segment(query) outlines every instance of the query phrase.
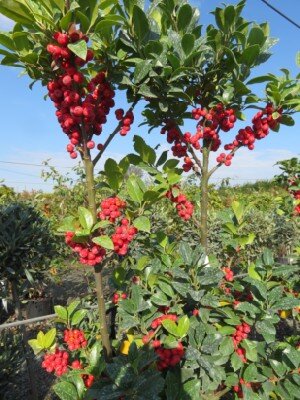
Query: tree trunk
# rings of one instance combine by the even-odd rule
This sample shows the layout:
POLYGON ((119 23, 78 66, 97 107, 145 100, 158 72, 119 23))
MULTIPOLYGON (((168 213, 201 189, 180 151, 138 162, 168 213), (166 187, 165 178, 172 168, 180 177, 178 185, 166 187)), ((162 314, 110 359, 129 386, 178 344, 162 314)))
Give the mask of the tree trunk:
MULTIPOLYGON (((112 350, 110 341, 109 336, 108 327, 106 319, 106 314, 103 283, 102 274, 101 270, 96 266, 94 269, 94 273, 96 285, 97 298, 98 304, 98 309, 100 321, 100 332, 105 356, 106 360, 110 361, 112 354, 112 350)), ((85 155, 83 160, 85 169, 86 176, 86 180, 87 196, 89 209, 93 215, 94 223, 96 222, 97 216, 96 195, 95 191, 94 172, 94 167, 90 155, 85 155)))
POLYGON ((208 225, 208 182, 209 178, 208 173, 209 153, 209 149, 207 147, 203 147, 202 154, 203 154, 202 159, 202 166, 201 189, 201 229, 200 227, 201 235, 201 244, 207 253, 207 247, 208 225))

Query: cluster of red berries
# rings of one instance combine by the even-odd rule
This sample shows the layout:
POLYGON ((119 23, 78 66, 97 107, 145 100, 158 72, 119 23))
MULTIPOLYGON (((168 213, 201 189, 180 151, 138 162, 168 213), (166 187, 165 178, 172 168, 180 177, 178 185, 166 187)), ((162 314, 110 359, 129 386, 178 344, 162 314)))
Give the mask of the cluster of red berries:
POLYGON ((72 248, 75 252, 79 254, 79 262, 85 265, 94 266, 98 264, 102 261, 106 254, 106 250, 100 246, 92 242, 81 243, 77 243, 72 240, 75 234, 74 232, 66 232, 65 240, 66 244, 72 248))
POLYGON ((69 356, 67 352, 62 350, 57 349, 56 348, 55 353, 46 353, 44 356, 43 363, 42 361, 42 366, 46 371, 50 373, 54 372, 57 376, 60 376, 66 373, 68 368, 69 356))
POLYGON ((153 320, 151 324, 151 328, 154 329, 155 329, 161 325, 164 320, 170 320, 176 322, 178 318, 176 314, 165 314, 153 320))
MULTIPOLYGON (((93 375, 89 374, 82 374, 81 376, 83 380, 85 385, 87 388, 91 387, 95 379, 93 375)), ((74 360, 71 365, 72 368, 75 369, 83 369, 83 366, 79 360, 74 360)))
POLYGON ((159 358, 157 365, 158 370, 163 370, 169 367, 173 367, 177 365, 181 360, 185 353, 184 348, 181 342, 178 342, 178 344, 176 348, 169 349, 165 348, 162 346, 158 346, 155 350, 155 351, 159 358))
POLYGON ((161 130, 161 134, 163 134, 167 133, 167 140, 169 144, 175 143, 174 144, 172 148, 171 148, 173 152, 173 155, 180 158, 181 157, 187 156, 187 147, 184 143, 183 137, 182 136, 180 132, 176 126, 172 121, 170 121, 166 123, 166 124, 161 130))
POLYGON ((118 304, 119 300, 122 299, 124 300, 127 299, 127 294, 125 293, 114 293, 112 297, 112 301, 114 304, 118 304))
POLYGON ((225 153, 221 153, 216 159, 216 161, 220 164, 224 164, 225 166, 229 166, 231 165, 231 161, 233 157, 233 154, 230 154, 226 155, 225 153))
POLYGON ((182 165, 182 169, 186 172, 188 172, 193 168, 194 164, 194 163, 190 157, 186 156, 185 158, 184 156, 184 164, 182 165))
POLYGON ((87 51, 86 59, 81 58, 72 53, 68 47, 68 44, 73 44, 82 40, 89 41, 88 37, 78 30, 70 33, 55 32, 53 36, 55 43, 48 44, 47 50, 50 54, 57 70, 55 79, 47 83, 48 92, 49 96, 57 110, 56 115, 64 133, 68 135, 71 143, 67 146, 67 150, 70 154, 71 158, 77 158, 76 146, 80 151, 83 145, 82 129, 84 130, 87 138, 87 148, 91 149, 95 147, 95 143, 91 140, 92 136, 101 134, 102 130, 102 124, 106 123, 106 117, 115 104, 114 99, 115 93, 106 79, 104 72, 100 72, 88 82, 84 75, 80 70, 85 64, 93 60, 94 56, 92 49, 87 51))
MULTIPOLYGON (((154 349, 159 358, 157 363, 157 367, 159 370, 163 370, 169 367, 172 367, 178 364, 184 355, 184 349, 182 343, 178 341, 177 347, 170 349, 164 348, 163 345, 159 339, 155 339, 155 336, 163 321, 168 320, 176 322, 178 319, 177 315, 173 314, 164 314, 159 317, 154 319, 151 324, 151 330, 147 334, 143 336, 142 341, 145 344, 151 343, 151 345, 154 349)), ((169 307, 160 307, 159 311, 166 313, 169 311, 169 307)))
POLYGON ((275 109, 271 103, 268 103, 266 107, 255 115, 252 120, 252 127, 248 126, 244 129, 240 129, 233 142, 224 146, 224 150, 232 150, 238 147, 243 146, 247 146, 249 150, 253 150, 255 140, 259 140, 265 138, 269 133, 270 128, 275 129, 279 123, 281 117, 273 118, 273 113, 276 111, 281 115, 282 111, 281 109, 275 110, 275 109))
POLYGON ((232 337, 233 341, 235 347, 237 347, 242 340, 247 339, 249 332, 250 334, 251 328, 248 324, 244 322, 243 323, 237 326, 235 332, 232 337))
POLYGON ((192 115, 194 119, 199 120, 199 125, 204 126, 208 126, 216 130, 221 130, 227 132, 233 128, 236 121, 235 111, 231 108, 225 109, 223 104, 221 102, 209 110, 205 108, 197 108, 192 111, 192 115))
POLYGON ((234 273, 229 267, 226 267, 222 268, 222 269, 225 275, 225 280, 231 282, 234 280, 234 273))
POLYGON ((181 193, 177 196, 173 196, 172 190, 168 190, 170 191, 167 191, 166 196, 168 199, 174 203, 176 203, 176 208, 178 216, 184 220, 188 220, 192 217, 194 209, 194 207, 192 203, 188 200, 187 199, 185 195, 181 193))
POLYGON ((87 343, 85 336, 83 331, 77 329, 73 330, 69 329, 64 331, 64 340, 66 343, 70 351, 78 350, 78 349, 86 347, 87 343))
POLYGON ((165 126, 161 129, 161 133, 163 134, 167 133, 167 139, 168 143, 173 144, 172 148, 173 155, 180 158, 185 156, 183 168, 186 173, 193 167, 193 161, 188 156, 188 147, 190 146, 196 150, 201 150, 200 139, 204 140, 209 144, 212 151, 217 151, 221 143, 219 135, 220 130, 227 132, 233 128, 236 120, 235 111, 231 108, 225 109, 223 104, 221 103, 209 110, 202 108, 197 108, 192 111, 192 117, 198 121, 195 134, 187 132, 182 135, 180 131, 172 121, 168 121, 165 126))
MULTIPOLYGON (((182 134, 173 121, 168 121, 161 130, 162 135, 167 133, 167 142, 173 145, 171 149, 175 157, 184 158, 183 170, 186 172, 190 171, 194 166, 194 162, 188 155, 188 151, 190 147, 196 150, 201 150, 201 145, 200 140, 203 140, 204 144, 209 146, 211 151, 217 151, 221 144, 220 131, 228 132, 233 129, 236 121, 235 109, 227 108, 220 103, 208 110, 205 108, 197 108, 191 111, 193 118, 198 121, 195 134, 194 135, 189 132, 182 134)), ((251 150, 253 149, 255 140, 260 140, 268 135, 270 128, 275 129, 280 122, 282 109, 276 110, 272 104, 268 103, 266 107, 255 115, 252 120, 252 127, 248 126, 244 129, 240 129, 233 142, 224 146, 224 150, 231 150, 230 154, 221 153, 217 158, 217 162, 226 166, 230 166, 235 149, 245 145, 251 150), (280 115, 274 117, 275 111, 280 115)), ((300 205, 296 210, 300 212, 300 205)))
POLYGON ((130 225, 128 219, 124 218, 123 218, 121 222, 121 226, 119 226, 115 228, 115 232, 112 236, 112 240, 114 245, 114 250, 117 254, 122 256, 126 255, 128 251, 128 247, 130 243, 134 238, 138 231, 135 227, 130 225))
POLYGON ((121 126, 120 135, 123 136, 127 136, 125 135, 129 132, 134 121, 134 115, 132 111, 131 110, 127 111, 125 115, 124 114, 124 110, 122 109, 118 109, 115 111, 116 119, 119 121, 121 121, 121 126))
MULTIPOLYGON (((126 203, 118 197, 113 197, 102 200, 100 207, 100 211, 97 216, 102 220, 108 220, 113 223, 115 223, 119 217, 122 218, 119 226, 116 226, 114 232, 111 237, 114 247, 114 251, 119 255, 123 256, 127 254, 129 244, 134 238, 138 231, 135 227, 130 225, 128 219, 123 217, 121 211, 125 209, 126 203)), ((80 263, 85 264, 90 266, 94 266, 102 262, 103 259, 106 255, 106 250, 98 244, 93 243, 92 238, 83 243, 78 243, 74 240, 75 232, 67 231, 65 237, 66 244, 79 254, 80 260, 79 258, 80 263)))
POLYGON ((243 384, 246 387, 251 388, 251 384, 250 382, 246 382, 243 378, 240 378, 239 381, 239 385, 232 386, 235 393, 237 393, 238 398, 244 398, 242 386, 243 384))
POLYGON ((122 210, 126 207, 126 202, 117 197, 110 197, 103 200, 102 201, 100 205, 100 211, 98 215, 98 217, 102 220, 108 220, 113 223, 117 220, 116 219, 120 217, 121 215, 122 210))
MULTIPOLYGON (((234 124, 236 121, 235 111, 231 108, 225 109, 223 104, 220 103, 215 106, 209 110, 202 108, 193 109, 192 114, 193 118, 200 121, 197 124, 197 132, 196 136, 200 139, 204 140, 209 144, 212 151, 217 151, 221 144, 221 142, 219 134, 220 130, 227 132, 234 128, 234 124)), ((199 143, 197 147, 201 147, 199 143)), ((196 140, 196 137, 193 138, 196 140)))

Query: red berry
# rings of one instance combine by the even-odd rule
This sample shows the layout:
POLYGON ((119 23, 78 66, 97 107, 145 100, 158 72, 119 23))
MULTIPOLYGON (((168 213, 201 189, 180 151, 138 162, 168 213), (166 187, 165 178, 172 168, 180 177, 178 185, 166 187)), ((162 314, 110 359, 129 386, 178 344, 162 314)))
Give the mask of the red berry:
POLYGON ((72 159, 76 159, 77 157, 77 152, 72 152, 71 151, 70 156, 72 159))
POLYGON ((87 144, 87 148, 92 149, 95 147, 95 142, 93 141, 88 141, 87 144))

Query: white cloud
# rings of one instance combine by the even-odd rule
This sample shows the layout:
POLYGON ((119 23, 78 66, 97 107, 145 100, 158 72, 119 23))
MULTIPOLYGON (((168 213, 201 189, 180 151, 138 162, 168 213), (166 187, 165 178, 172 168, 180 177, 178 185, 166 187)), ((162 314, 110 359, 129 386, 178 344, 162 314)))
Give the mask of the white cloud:
MULTIPOLYGON (((5 184, 13 188, 18 191, 27 190, 36 190, 51 191, 54 183, 49 179, 46 183, 41 177, 42 170, 46 171, 46 167, 41 166, 44 161, 48 160, 49 165, 55 167, 59 173, 64 176, 68 174, 71 178, 76 179, 76 174, 71 170, 79 163, 79 157, 76 161, 69 158, 67 152, 35 152, 25 151, 19 148, 14 148, 11 152, 13 156, 2 161, 6 161, 9 163, 4 163, 0 162, 0 183, 3 179, 5 184), (25 165, 27 164, 37 164, 35 165, 25 165)), ((107 158, 112 158, 117 161, 121 159, 124 155, 117 153, 107 152, 104 158, 100 160, 95 169, 96 173, 102 169, 107 158)))
POLYGON ((8 31, 13 27, 14 23, 13 21, 3 15, 0 15, 0 31, 8 31))
POLYGON ((245 148, 238 150, 232 161, 232 165, 229 167, 223 166, 212 176, 212 181, 217 182, 225 178, 232 178, 232 183, 240 184, 241 183, 253 180, 270 179, 279 172, 279 167, 274 165, 280 160, 287 159, 294 157, 297 157, 297 154, 285 149, 269 149, 258 151, 250 151, 245 148))
MULTIPOLYGON (((218 183, 223 179, 228 177, 232 179, 231 183, 238 184, 245 182, 271 178, 280 171, 274 164, 279 160, 297 157, 297 154, 285 149, 274 149, 270 148, 265 150, 251 152, 247 149, 240 149, 235 156, 230 167, 220 167, 211 179, 211 183, 218 183)), ((0 179, 4 179, 7 185, 13 187, 18 191, 25 190, 38 190, 51 191, 52 184, 49 180, 46 184, 40 176, 43 167, 39 167, 27 165, 17 165, 0 163, 0 179)), ((11 152, 12 155, 7 161, 19 163, 40 164, 45 160, 50 159, 49 164, 57 169, 60 173, 64 175, 68 173, 71 177, 76 177, 72 170, 77 162, 69 158, 67 152, 35 152, 25 151, 20 148, 14 148, 11 152)), ((107 158, 112 158, 118 162, 124 155, 120 153, 107 152, 104 157, 96 166, 96 173, 102 169, 107 158)), ((158 158, 162 151, 170 148, 166 145, 162 145, 158 151, 158 158)), ((169 157, 172 157, 171 152, 169 152, 169 157)), ((211 166, 214 164, 212 159, 211 166)))

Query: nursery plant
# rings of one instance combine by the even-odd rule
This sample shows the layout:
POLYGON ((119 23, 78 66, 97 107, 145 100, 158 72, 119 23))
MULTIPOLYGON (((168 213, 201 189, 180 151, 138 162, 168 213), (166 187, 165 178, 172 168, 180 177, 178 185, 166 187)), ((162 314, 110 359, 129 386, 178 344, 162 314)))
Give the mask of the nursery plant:
POLYGON ((225 249, 226 265, 219 265, 205 255, 207 248, 208 185, 210 177, 219 167, 230 166, 237 151, 244 146, 253 151, 256 142, 279 130, 281 124, 294 125, 292 114, 300 109, 299 80, 284 69, 279 77, 271 73, 257 77, 253 76, 255 67, 268 60, 274 39, 270 38, 268 25, 247 21, 241 16, 246 1, 214 9, 215 23, 204 30, 199 23, 199 11, 184 0, 158 0, 145 7, 142 1, 125 1, 1 0, 0 13, 17 22, 11 32, 0 34, 2 65, 22 67, 32 80, 43 85, 56 110, 56 116, 68 143, 66 149, 72 159, 81 158, 84 166, 87 202, 63 222, 60 231, 66 232, 66 243, 79 257, 79 262, 94 269, 97 293, 100 338, 81 329, 85 314, 73 304, 56 310, 60 322, 67 326, 62 335, 53 330, 45 334, 41 332, 32 346, 37 352, 46 350, 42 367, 62 378, 54 389, 61 399, 101 398, 112 399, 210 399, 225 398, 267 399, 270 395, 284 399, 297 397, 299 358, 295 340, 276 342, 276 325, 279 321, 278 310, 293 309, 299 305, 296 293, 286 293, 279 278, 273 278, 275 265, 269 252, 258 265, 246 265, 247 275, 235 278, 237 253, 255 238, 250 234, 241 238, 239 229, 243 216, 243 206, 234 203, 232 219, 223 226, 233 236, 225 249), (201 242, 195 248, 172 241, 162 232, 151 232, 150 207, 154 202, 170 200, 180 219, 193 221, 194 206, 182 192, 180 185, 182 173, 194 170, 199 179, 201 218, 198 222, 201 242), (159 155, 139 136, 134 137, 135 153, 124 157, 119 163, 111 159, 106 161, 103 173, 105 180, 100 186, 110 190, 111 195, 97 204, 94 168, 116 135, 129 136, 137 102, 144 104, 144 124, 151 130, 159 127, 170 143, 173 156, 184 160, 181 168, 177 159, 168 159, 168 151, 159 155), (115 323, 108 327, 103 287, 103 270, 109 268, 117 289, 109 306, 115 311, 115 323), (154 184, 149 189, 138 176, 125 176, 131 164, 143 169, 151 176, 154 184), (124 111, 114 100, 116 90, 126 90, 128 106, 124 111), (108 133, 105 127, 111 110, 115 108, 115 129, 108 133), (258 97, 253 90, 258 83, 266 83, 264 98, 258 97), (184 124, 189 118, 195 121, 194 132, 185 132, 184 124), (243 111, 249 108, 257 110, 248 124, 243 111), (244 126, 235 132, 236 120, 245 121, 244 126), (141 253, 134 257, 133 240, 141 253), (214 153, 216 165, 210 166, 209 161, 214 153), (126 279, 128 273, 133 275, 128 288, 126 279))
POLYGON ((290 201, 286 201, 284 205, 286 209, 287 208, 291 208, 294 210, 290 213, 297 217, 300 213, 300 205, 299 207, 300 201, 300 160, 296 158, 291 158, 293 159, 279 161, 277 164, 282 172, 280 175, 276 176, 276 180, 287 190, 290 196, 290 201))
POLYGON ((55 239, 50 230, 49 222, 36 210, 30 205, 20 202, 11 202, 13 203, 0 205, 0 253, 1 261, 0 265, 1 279, 10 284, 14 297, 18 300, 18 292, 24 282, 28 282, 30 286, 37 284, 43 277, 42 273, 49 265, 52 257, 55 253, 55 239))

